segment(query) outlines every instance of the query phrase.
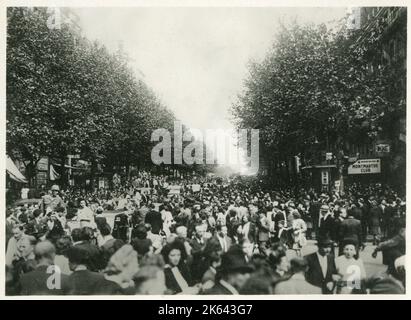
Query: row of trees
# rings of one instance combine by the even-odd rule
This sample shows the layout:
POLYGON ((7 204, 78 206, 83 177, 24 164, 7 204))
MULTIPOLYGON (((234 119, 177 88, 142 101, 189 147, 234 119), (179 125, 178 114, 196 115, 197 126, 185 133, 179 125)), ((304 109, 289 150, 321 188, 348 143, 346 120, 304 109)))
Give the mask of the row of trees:
MULTIPOLYGON (((49 28, 50 15, 46 8, 8 8, 7 48, 7 151, 9 155, 24 162, 27 167, 26 173, 30 179, 35 175, 36 164, 41 157, 48 156, 64 165, 68 155, 74 154, 91 163, 92 176, 99 167, 111 172, 117 167, 126 167, 127 172, 132 165, 139 167, 151 164, 150 156, 152 144, 150 140, 152 131, 158 128, 164 128, 172 131, 175 117, 160 101, 149 87, 141 80, 136 78, 128 64, 127 59, 121 51, 111 53, 97 42, 92 42, 83 37, 79 29, 72 24, 63 22, 58 28, 49 28)), ((66 176, 62 165, 63 184, 66 176)))
POLYGON ((324 25, 302 25, 293 24, 289 26, 282 25, 274 44, 262 62, 250 64, 248 77, 245 82, 245 88, 231 109, 237 126, 241 128, 260 128, 261 155, 269 167, 287 167, 294 155, 300 155, 304 163, 319 163, 314 160, 321 150, 336 153, 346 150, 349 144, 366 144, 371 142, 377 137, 393 138, 396 133, 393 129, 393 125, 405 112, 405 104, 398 100, 400 95, 393 88, 397 82, 396 69, 391 66, 378 64, 377 68, 370 69, 370 57, 381 59, 376 52, 376 42, 382 31, 375 27, 361 41, 357 41, 358 37, 342 25, 334 29, 329 29, 324 25))

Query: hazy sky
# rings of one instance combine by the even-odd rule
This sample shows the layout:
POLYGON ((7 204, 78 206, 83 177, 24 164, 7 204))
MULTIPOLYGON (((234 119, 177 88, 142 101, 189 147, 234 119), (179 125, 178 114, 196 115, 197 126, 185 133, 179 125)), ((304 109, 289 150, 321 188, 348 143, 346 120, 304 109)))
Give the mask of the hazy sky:
POLYGON ((124 50, 129 56, 136 73, 156 92, 165 105, 174 111, 177 117, 190 127, 199 129, 232 128, 229 118, 229 108, 241 91, 247 72, 247 64, 250 59, 261 60, 271 46, 279 25, 279 21, 286 23, 294 19, 301 23, 310 22, 317 23, 328 22, 345 16, 346 8, 333 8, 328 8, 81 8, 75 10, 80 17, 80 24, 86 36, 90 39, 97 39, 111 50, 116 50, 122 42, 124 50))

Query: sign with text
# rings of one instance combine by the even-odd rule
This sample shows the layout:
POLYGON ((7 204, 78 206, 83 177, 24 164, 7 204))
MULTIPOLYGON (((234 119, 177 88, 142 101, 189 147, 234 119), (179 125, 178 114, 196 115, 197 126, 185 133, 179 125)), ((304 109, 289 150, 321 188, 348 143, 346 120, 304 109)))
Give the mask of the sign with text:
POLYGON ((195 192, 199 192, 201 188, 202 187, 198 184, 193 184, 192 187, 192 191, 195 192))
POLYGON ((390 145, 388 144, 377 144, 376 147, 376 152, 379 153, 390 153, 390 145))
POLYGON ((322 172, 321 170, 321 177, 322 185, 328 185, 329 183, 329 172, 327 170, 323 170, 322 172))
POLYGON ((362 159, 357 161, 348 167, 348 174, 371 174, 380 173, 381 171, 381 163, 380 159, 362 159))

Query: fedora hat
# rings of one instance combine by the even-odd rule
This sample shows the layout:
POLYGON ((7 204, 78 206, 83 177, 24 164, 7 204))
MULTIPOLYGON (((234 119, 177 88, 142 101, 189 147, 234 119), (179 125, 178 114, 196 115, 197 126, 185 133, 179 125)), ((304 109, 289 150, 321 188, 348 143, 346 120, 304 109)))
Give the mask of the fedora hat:
POLYGON ((221 260, 221 264, 218 270, 222 273, 232 273, 236 272, 245 273, 250 273, 254 270, 253 266, 247 263, 242 255, 236 252, 228 252, 224 254, 223 253, 221 260))
POLYGON ((333 240, 332 240, 328 237, 322 237, 318 239, 317 244, 319 246, 323 247, 332 246, 334 244, 333 240))

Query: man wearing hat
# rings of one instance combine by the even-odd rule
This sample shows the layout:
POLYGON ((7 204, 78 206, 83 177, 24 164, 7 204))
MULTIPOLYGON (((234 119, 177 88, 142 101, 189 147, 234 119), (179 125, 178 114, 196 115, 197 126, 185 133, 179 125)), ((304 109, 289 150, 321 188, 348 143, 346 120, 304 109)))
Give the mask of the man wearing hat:
POLYGON ((45 203, 45 209, 50 211, 54 211, 55 208, 59 207, 63 207, 65 206, 64 202, 60 196, 59 197, 59 193, 60 189, 58 185, 53 185, 51 189, 52 193, 49 203, 45 203))
POLYGON ((221 264, 217 271, 216 279, 219 279, 212 288, 204 292, 204 294, 209 295, 238 295, 240 291, 250 276, 250 274, 253 270, 252 266, 246 263, 245 259, 240 255, 234 252, 228 252, 223 254, 221 260, 221 264))
POLYGON ((318 241, 318 251, 308 255, 305 258, 308 264, 308 269, 306 273, 306 280, 311 284, 322 289, 322 294, 332 294, 334 287, 334 282, 333 275, 337 274, 333 253, 333 248, 334 242, 329 238, 320 238, 318 241))

